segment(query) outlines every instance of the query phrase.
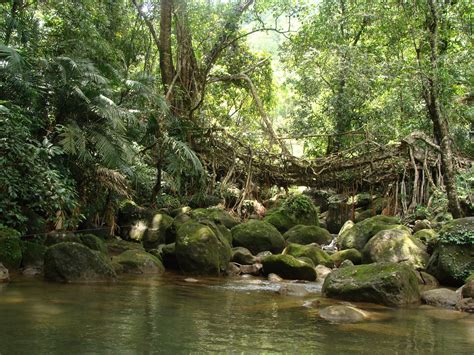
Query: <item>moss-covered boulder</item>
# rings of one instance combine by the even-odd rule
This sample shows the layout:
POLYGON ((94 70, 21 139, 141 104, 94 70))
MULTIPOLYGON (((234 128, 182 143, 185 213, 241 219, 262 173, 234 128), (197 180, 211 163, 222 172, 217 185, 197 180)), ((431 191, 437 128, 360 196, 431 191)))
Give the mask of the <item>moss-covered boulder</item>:
POLYGON ((354 225, 352 228, 348 229, 338 236, 337 243, 341 249, 349 249, 354 248, 361 251, 370 238, 380 231, 386 229, 398 229, 409 230, 405 227, 397 224, 399 222, 399 218, 379 215, 367 219, 354 225))
POLYGON ((28 266, 39 266, 43 265, 44 259, 44 255, 47 249, 42 243, 31 241, 21 241, 22 257, 22 261, 21 263, 23 267, 28 266))
POLYGON ((173 223, 173 218, 167 215, 162 213, 158 213, 153 216, 143 237, 143 244, 146 250, 156 248, 160 244, 165 244, 167 238, 166 236, 170 229, 173 223))
POLYGON ((236 247, 232 248, 232 256, 231 260, 236 263, 243 265, 250 265, 254 264, 257 260, 255 256, 247 249, 243 247, 236 247))
POLYGON ((105 254, 107 253, 107 246, 104 241, 95 235, 93 234, 81 234, 83 235, 79 235, 79 242, 90 248, 90 249, 98 251, 105 254))
POLYGON ((164 266, 158 258, 151 254, 144 251, 138 250, 128 250, 117 256, 113 257, 112 261, 116 263, 121 265, 121 270, 126 273, 143 274, 160 274, 164 272, 164 266))
POLYGON ((44 258, 44 275, 47 280, 59 282, 101 281, 113 280, 116 276, 115 272, 111 264, 103 254, 92 250, 82 244, 73 242, 64 242, 53 245, 47 249, 44 258))
POLYGON ((441 284, 451 286, 461 286, 464 284, 464 280, 474 271, 474 245, 469 246, 463 245, 459 245, 439 244, 436 248, 428 262, 427 271, 438 279, 441 284))
POLYGON ((346 249, 334 253, 329 257, 333 260, 335 267, 339 267, 344 260, 349 260, 355 265, 359 265, 362 261, 362 254, 356 249, 346 249))
POLYGON ((393 262, 397 263, 402 262, 410 265, 416 269, 424 269, 429 258, 429 256, 423 243, 412 237, 410 233, 404 230, 396 229, 388 229, 379 232, 367 242, 363 250, 363 260, 365 263, 378 262, 393 262))
POLYGON ((188 273, 218 275, 224 273, 231 258, 231 248, 227 240, 219 234, 217 234, 207 225, 190 220, 179 227, 176 238, 175 249, 178 264, 181 270, 188 273))
POLYGON ((190 212, 191 217, 199 222, 202 220, 208 220, 215 223, 217 225, 222 225, 229 229, 231 229, 240 223, 237 219, 233 217, 230 213, 223 209, 217 208, 211 208, 203 209, 205 208, 200 208, 190 212))
POLYGON ((304 245, 314 243, 321 245, 329 244, 331 242, 332 238, 331 234, 326 229, 316 226, 296 225, 286 232, 283 236, 286 241, 290 243, 295 243, 304 245))
POLYGON ((248 249, 254 255, 264 251, 269 251, 273 253, 279 253, 285 248, 285 240, 278 230, 272 225, 264 221, 254 220, 249 220, 248 222, 235 226, 232 230, 233 246, 240 246, 248 249))
POLYGON ((427 271, 436 277, 442 284, 454 286, 461 286, 466 278, 474 272, 474 217, 457 219, 447 223, 443 226, 439 234, 437 245, 430 259, 427 267, 427 271))
POLYGON ((14 229, 8 228, 0 228, 0 263, 3 263, 4 266, 9 269, 15 269, 20 267, 22 259, 22 254, 20 238, 20 233, 14 229))
POLYGON ((128 250, 144 250, 143 245, 140 243, 133 242, 127 241, 120 239, 112 239, 106 241, 106 246, 109 254, 113 256, 118 255, 128 250))
POLYGON ((413 235, 414 238, 419 240, 426 244, 432 244, 437 242, 438 234, 435 230, 431 229, 421 229, 423 230, 419 230, 415 233, 413 235))
POLYGON ((300 257, 306 257, 312 260, 315 265, 322 265, 333 268, 334 264, 329 255, 323 250, 319 246, 313 245, 302 245, 298 244, 290 243, 284 250, 282 254, 289 255, 299 258, 300 257))
POLYGON ((347 197, 340 194, 331 196, 328 200, 328 208, 326 220, 327 229, 332 233, 338 233, 341 228, 347 220, 349 220, 351 216, 352 208, 347 202, 347 197))
POLYGON ((283 234, 296 225, 314 225, 318 227, 319 223, 317 210, 310 198, 304 195, 292 195, 283 202, 280 207, 268 211, 264 220, 277 228, 283 234))
POLYGON ((316 272, 314 268, 310 265, 290 255, 272 255, 265 257, 262 261, 263 267, 263 271, 264 275, 268 275, 272 273, 276 274, 285 279, 316 281, 316 272))
POLYGON ((334 271, 327 276, 323 285, 322 291, 327 297, 356 302, 369 302, 393 306, 401 306, 419 302, 420 298, 420 294, 417 277, 413 269, 407 265, 392 263, 374 263, 374 264, 351 266, 340 268, 334 271))

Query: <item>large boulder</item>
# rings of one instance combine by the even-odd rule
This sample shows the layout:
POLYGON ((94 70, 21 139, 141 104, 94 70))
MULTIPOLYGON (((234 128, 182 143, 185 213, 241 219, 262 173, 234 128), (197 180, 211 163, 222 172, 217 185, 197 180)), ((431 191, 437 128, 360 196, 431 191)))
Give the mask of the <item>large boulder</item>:
POLYGON ((314 268, 310 265, 290 255, 272 255, 264 258, 262 262, 263 266, 263 271, 264 275, 268 275, 272 273, 276 274, 285 279, 316 281, 316 272, 314 268))
POLYGON ((236 247, 232 248, 232 261, 242 265, 251 265, 255 263, 256 263, 257 259, 248 249, 241 247, 236 247))
POLYGON ((380 231, 386 229, 400 229, 410 231, 406 227, 398 225, 399 219, 395 217, 391 217, 382 215, 378 215, 367 219, 354 225, 353 227, 346 230, 338 236, 337 243, 340 249, 349 249, 354 248, 361 251, 370 238, 380 231))
POLYGON ((451 286, 460 286, 464 284, 464 280, 474 271, 474 245, 469 246, 459 245, 439 244, 436 248, 428 262, 427 271, 438 279, 441 284, 451 286))
POLYGON ((282 254, 290 255, 296 257, 296 258, 305 257, 309 258, 315 265, 322 265, 333 268, 334 264, 329 255, 317 245, 303 245, 292 243, 290 243, 284 250, 282 254))
POLYGON ((263 221, 253 220, 249 220, 248 222, 235 226, 232 230, 233 246, 240 246, 246 248, 255 255, 263 251, 269 251, 273 253, 279 253, 285 248, 285 241, 283 237, 277 229, 269 223, 263 221))
POLYGON ((361 264, 362 260, 362 254, 356 249, 351 248, 353 249, 347 249, 335 252, 330 256, 333 261, 335 266, 338 267, 345 260, 349 260, 355 265, 361 264))
POLYGON ((107 246, 104 241, 95 235, 93 234, 81 234, 83 235, 79 235, 79 239, 78 242, 79 242, 90 248, 90 249, 98 251, 102 253, 107 253, 107 246))
POLYGON ((407 265, 392 263, 375 263, 366 265, 350 266, 337 269, 327 276, 323 285, 322 292, 328 297, 349 301, 362 302, 369 302, 393 306, 400 306, 419 302, 420 298, 420 294, 417 277, 413 269, 407 265))
POLYGON ((454 286, 461 286, 469 275, 474 272, 474 217, 457 219, 447 223, 443 226, 439 234, 438 242, 427 266, 427 271, 436 277, 442 284, 454 286))
POLYGON ((113 280, 116 276, 115 272, 111 264, 101 253, 92 250, 81 244, 73 242, 64 242, 53 245, 47 249, 44 258, 44 275, 47 280, 61 282, 96 281, 102 281, 113 280))
POLYGON ((404 230, 397 229, 381 230, 368 241, 363 250, 363 260, 365 263, 378 262, 402 262, 410 265, 417 269, 424 269, 429 257, 422 242, 413 238, 410 233, 404 230))
POLYGON ((153 216, 143 237, 143 244, 146 250, 156 248, 160 244, 166 244, 167 234, 171 227, 173 223, 173 218, 167 215, 162 213, 158 213, 153 216))
POLYGON ((128 273, 143 274, 160 274, 164 272, 164 268, 162 262, 158 258, 151 254, 144 251, 138 250, 128 250, 117 256, 113 257, 112 262, 121 265, 118 269, 122 272, 128 273))
POLYGON ((109 254, 112 255, 118 255, 128 250, 144 250, 143 245, 140 243, 131 242, 120 239, 111 239, 106 241, 106 246, 109 254))
POLYGON ((215 208, 208 208, 206 209, 202 208, 190 211, 190 216, 200 222, 203 220, 208 220, 215 223, 217 225, 222 225, 229 229, 231 229, 240 223, 237 219, 233 217, 230 213, 223 209, 215 208))
POLYGON ((219 234, 216 234, 209 226, 190 220, 180 226, 177 232, 175 247, 175 251, 178 264, 182 271, 190 273, 219 275, 225 271, 231 258, 231 247, 226 239, 219 234))
POLYGON ((286 232, 283 236, 285 240, 289 243, 294 243, 306 245, 307 244, 316 243, 320 245, 328 244, 331 242, 332 238, 331 234, 325 229, 317 226, 296 225, 286 232))
POLYGON ((264 220, 277 228, 283 234, 293 227, 297 225, 314 225, 318 227, 319 223, 317 210, 310 198, 304 195, 292 195, 285 200, 280 207, 270 210, 267 214, 264 220))

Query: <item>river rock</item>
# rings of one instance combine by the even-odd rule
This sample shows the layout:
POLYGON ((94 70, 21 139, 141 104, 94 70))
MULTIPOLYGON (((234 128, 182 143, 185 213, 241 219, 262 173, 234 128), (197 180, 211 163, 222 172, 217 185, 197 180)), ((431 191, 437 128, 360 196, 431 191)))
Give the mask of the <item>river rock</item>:
POLYGON ((257 260, 255 256, 247 249, 243 247, 236 247, 232 248, 232 257, 231 259, 232 261, 242 265, 250 265, 254 264, 257 260))
POLYGON ((400 306, 419 302, 420 296, 417 278, 415 272, 407 265, 392 263, 374 263, 374 264, 351 266, 338 269, 332 272, 327 276, 323 285, 322 291, 327 297, 350 301, 370 302, 392 306, 400 306))
POLYGON ((78 237, 78 242, 86 246, 92 250, 95 250, 105 254, 107 253, 107 247, 104 241, 95 235, 93 234, 80 234, 78 237))
POLYGON ((263 221, 255 220, 249 220, 248 222, 238 225, 231 230, 233 239, 233 246, 240 246, 248 249, 253 255, 263 251, 269 251, 273 253, 279 253, 285 248, 285 240, 278 230, 271 224, 263 221))
POLYGON ((332 238, 331 234, 325 229, 317 226, 297 225, 286 232, 283 236, 288 243, 295 243, 305 245, 313 243, 316 243, 320 245, 328 244, 331 242, 332 238))
POLYGON ((317 265, 315 268, 316 273, 318 282, 323 282, 327 275, 330 274, 332 271, 333 270, 323 265, 317 265))
POLYGON ((338 237, 339 236, 346 231, 352 228, 355 224, 352 220, 347 220, 349 221, 346 221, 339 231, 338 233, 338 237))
POLYGON ((146 231, 143 236, 143 244, 146 250, 156 248, 160 244, 166 244, 167 235, 173 223, 173 218, 163 213, 159 213, 154 215, 150 222, 146 231))
POLYGON ((439 283, 437 279, 433 276, 428 273, 422 271, 418 271, 416 272, 419 283, 419 285, 423 286, 424 291, 425 290, 430 289, 437 288, 439 287, 439 283))
POLYGON ((82 244, 73 242, 62 242, 49 247, 46 251, 44 258, 44 275, 47 280, 61 282, 92 281, 103 281, 115 279, 116 274, 112 266, 103 254, 92 250, 82 244))
POLYGON ((273 282, 282 282, 283 280, 283 278, 282 278, 276 274, 272 273, 268 274, 268 278, 267 276, 268 281, 273 282))
POLYGON ((345 260, 349 260, 354 264, 360 264, 362 260, 362 255, 357 249, 351 248, 352 249, 347 249, 343 250, 333 253, 330 257, 333 261, 335 266, 338 267, 345 260))
POLYGON ((237 276, 241 274, 241 272, 240 265, 234 262, 229 262, 228 266, 226 270, 226 275, 231 276, 237 276))
POLYGON ((302 261, 301 261, 290 255, 272 255, 263 259, 262 263, 263 265, 263 272, 266 276, 271 273, 274 273, 285 279, 301 280, 316 281, 316 273, 313 267, 302 261))
POLYGON ((462 291, 462 297, 465 298, 474 298, 474 280, 470 280, 463 286, 462 291))
POLYGON ((176 256, 179 267, 182 271, 190 273, 218 275, 225 271, 230 260, 232 252, 228 241, 219 234, 217 234, 207 225, 191 220, 180 226, 177 232, 175 247, 176 256))
POLYGON ((367 219, 356 224, 352 228, 348 229, 338 236, 337 243, 340 249, 349 249, 354 248, 360 251, 364 248, 365 244, 378 232, 385 229, 404 229, 409 231, 406 227, 398 225, 399 219, 395 217, 391 217, 382 215, 378 215, 367 219))
POLYGON ((191 217, 201 223, 204 220, 208 220, 218 225, 222 225, 229 229, 231 229, 239 224, 240 222, 230 214, 230 213, 223 209, 217 208, 208 208, 206 209, 200 208, 190 211, 191 217))
POLYGON ((444 288, 437 288, 439 289, 434 289, 422 292, 421 297, 424 302, 429 305, 440 307, 450 308, 454 308, 461 299, 460 295, 454 291, 444 288))
POLYGON ((143 246, 141 243, 131 242, 120 239, 112 239, 106 241, 107 249, 109 254, 112 255, 118 255, 128 250, 144 250, 143 246))
POLYGON ((250 274, 256 276, 260 275, 263 265, 259 263, 256 263, 252 265, 240 265, 239 267, 242 274, 250 274))
POLYGON ((279 294, 283 295, 301 297, 308 296, 309 292, 303 284, 287 283, 282 285, 281 285, 278 291, 279 294))
POLYGON ((474 298, 462 298, 456 305, 456 309, 460 311, 470 313, 474 313, 474 298))
POLYGON ((164 272, 164 267, 160 260, 156 257, 151 254, 144 251, 138 250, 128 250, 117 256, 112 259, 113 262, 121 265, 122 271, 126 273, 141 274, 160 274, 164 272))
POLYGON ((339 266, 339 268, 342 268, 350 266, 354 266, 354 263, 349 259, 347 259, 343 261, 339 266))
POLYGON ((428 261, 429 256, 425 250, 425 246, 419 241, 413 238, 407 230, 393 229, 380 231, 368 241, 363 250, 363 259, 365 263, 378 262, 401 262, 406 263, 417 269, 423 269, 428 261))
POLYGON ((350 219, 351 211, 351 206, 347 204, 347 197, 339 194, 331 196, 328 200, 328 208, 326 220, 327 229, 328 229, 330 233, 338 233, 346 221, 350 219))
POLYGON ((0 264, 0 283, 5 283, 9 282, 9 272, 7 268, 1 263, 0 264))
POLYGON ((355 307, 346 305, 336 305, 332 306, 326 307, 319 311, 320 317, 326 320, 331 322, 342 323, 354 323, 363 321, 367 319, 368 315, 363 311, 355 307))
POLYGON ((329 255, 317 245, 303 245, 291 243, 283 250, 282 254, 286 254, 291 255, 295 257, 306 257, 312 260, 313 264, 317 265, 321 264, 332 268, 334 264, 329 255))

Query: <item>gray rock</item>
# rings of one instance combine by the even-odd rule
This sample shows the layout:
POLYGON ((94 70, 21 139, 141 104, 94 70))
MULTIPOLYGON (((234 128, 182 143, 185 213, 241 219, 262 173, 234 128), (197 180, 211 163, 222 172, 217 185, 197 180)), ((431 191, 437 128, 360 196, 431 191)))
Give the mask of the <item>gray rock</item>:
POLYGON ((7 268, 1 263, 0 264, 0 283, 5 283, 9 282, 9 272, 7 268))
POLYGON ((339 266, 339 268, 350 267, 350 266, 354 266, 354 264, 351 260, 347 259, 343 261, 339 266))
POLYGON ((243 247, 234 247, 236 248, 232 248, 232 261, 242 265, 250 265, 254 264, 257 260, 255 256, 253 256, 251 252, 247 249, 243 247))
POLYGON ((309 294, 309 292, 303 284, 299 284, 289 283, 290 284, 285 284, 280 287, 278 291, 279 294, 284 295, 292 296, 303 297, 309 294))
POLYGON ((474 298, 474 280, 470 280, 463 286, 462 291, 462 297, 465 298, 474 298))
POLYGON ((323 280, 327 277, 328 273, 329 275, 332 271, 333 270, 323 265, 317 265, 315 268, 315 269, 317 276, 317 281, 320 282, 325 281, 323 280))
POLYGON ((267 277, 270 282, 282 282, 283 280, 283 278, 282 278, 276 274, 272 273, 270 273, 267 277))
POLYGON ((363 321, 368 318, 368 314, 365 312, 355 307, 344 305, 334 305, 336 306, 331 306, 321 309, 319 313, 322 318, 328 321, 339 323, 354 323, 363 321))
POLYGON ((422 292, 421 297, 425 303, 433 306, 449 308, 454 308, 461 298, 459 294, 454 291, 444 288, 440 288, 436 289, 430 290, 422 292))

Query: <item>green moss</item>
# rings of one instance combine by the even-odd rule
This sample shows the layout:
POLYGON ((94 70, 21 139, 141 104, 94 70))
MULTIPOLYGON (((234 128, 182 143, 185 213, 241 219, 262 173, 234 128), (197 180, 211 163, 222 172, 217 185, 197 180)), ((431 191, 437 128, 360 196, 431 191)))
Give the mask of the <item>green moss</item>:
POLYGON ((413 236, 414 238, 419 240, 426 244, 430 244, 437 241, 438 235, 436 231, 432 229, 424 229, 417 231, 413 236))
POLYGON ((311 259, 315 265, 323 265, 329 267, 333 267, 334 263, 328 254, 319 247, 314 245, 303 245, 291 243, 286 248, 283 252, 283 254, 287 254, 296 257, 307 257, 311 259))
POLYGON ((362 254, 356 249, 345 249, 347 250, 342 250, 335 253, 330 256, 336 266, 338 266, 345 260, 349 260, 354 264, 356 265, 361 263, 362 261, 362 254))
POLYGON ((98 237, 92 234, 81 234, 83 235, 79 235, 79 241, 84 245, 93 250, 95 250, 105 254, 107 253, 107 247, 104 241, 98 237))
POLYGON ((160 273, 164 272, 164 266, 158 258, 151 254, 144 251, 138 250, 128 250, 117 256, 113 258, 113 262, 119 264, 123 267, 123 272, 138 273, 142 274, 156 273, 160 273))
POLYGON ((211 208, 203 209, 205 208, 200 208, 190 212, 190 216, 200 222, 200 221, 204 220, 208 220, 217 224, 218 225, 224 225, 226 228, 231 229, 240 223, 239 221, 228 213, 228 212, 222 209, 216 208, 211 208))
POLYGON ((474 280, 474 272, 470 274, 471 275, 467 277, 465 281, 465 283, 467 283, 474 280))
POLYGON ((16 230, 12 228, 6 227, 0 225, 0 238, 9 237, 11 237, 20 238, 21 234, 16 230))
POLYGON ((269 251, 273 253, 279 253, 285 248, 285 240, 278 230, 272 225, 264 221, 254 220, 250 220, 247 222, 236 226, 231 230, 232 234, 233 244, 235 246, 240 246, 248 249, 255 255, 263 251, 269 251))
POLYGON ((474 217, 463 218, 454 220, 444 225, 440 231, 439 240, 440 243, 449 244, 465 245, 470 246, 474 245, 474 217))
POLYGON ((427 271, 434 276, 443 284, 453 286, 462 286, 466 278, 470 276, 474 271, 474 245, 467 246, 465 245, 457 245, 439 244, 429 260, 427 267, 427 271))
POLYGON ((307 244, 316 243, 321 245, 325 244, 329 244, 332 239, 331 235, 326 229, 316 226, 296 225, 286 232, 283 236, 289 243, 294 243, 306 245, 307 244))
POLYGON ((279 208, 268 211, 266 217, 265 215, 264 221, 272 225, 279 231, 282 233, 288 232, 287 231, 297 224, 283 209, 279 208))
POLYGON ((265 275, 272 273, 274 273, 285 279, 295 279, 312 281, 316 280, 316 273, 314 268, 310 265, 290 255, 272 255, 264 258, 262 262, 263 266, 263 271, 265 275))
POLYGON ((173 218, 165 214, 160 213, 154 215, 143 237, 143 243, 146 250, 156 248, 160 244, 165 244, 167 239, 167 235, 172 227, 173 222, 173 218))
POLYGON ((22 253, 20 241, 18 234, 13 233, 7 234, 11 236, 5 236, 0 238, 0 263, 4 263, 2 264, 9 269, 14 269, 19 268, 22 260, 22 253))

